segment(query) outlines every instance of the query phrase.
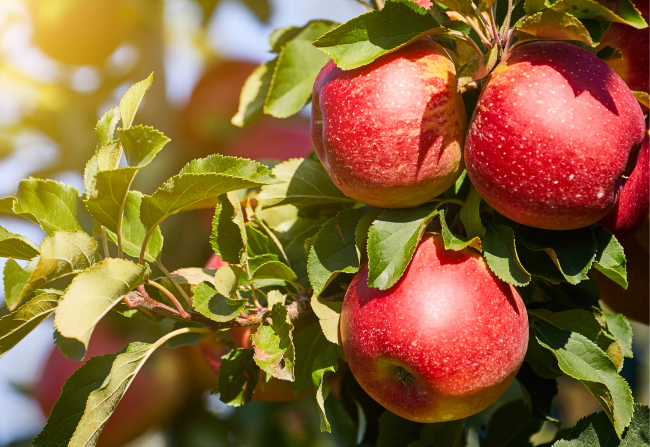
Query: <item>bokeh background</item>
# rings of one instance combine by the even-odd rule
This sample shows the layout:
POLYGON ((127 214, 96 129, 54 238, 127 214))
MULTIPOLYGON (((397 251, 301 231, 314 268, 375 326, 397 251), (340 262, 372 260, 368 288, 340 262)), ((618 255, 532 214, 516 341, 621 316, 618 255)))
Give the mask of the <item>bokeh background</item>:
MULTIPOLYGON (((365 11, 355 0, 59 0, 0 0, 0 196, 13 194, 20 180, 30 175, 63 181, 83 191, 82 170, 95 149, 94 124, 104 111, 115 106, 129 86, 154 72, 154 83, 136 117, 136 122, 156 127, 173 140, 137 178, 134 187, 149 194, 187 162, 216 152, 261 160, 279 160, 306 155, 311 149, 308 130, 309 107, 287 121, 265 117, 249 128, 238 129, 229 122, 236 110, 241 86, 255 66, 272 58, 267 39, 273 29, 288 25, 302 25, 314 18, 344 21, 365 11)), ((135 419, 149 420, 155 425, 128 446, 326 446, 355 445, 356 431, 341 402, 331 397, 326 404, 333 434, 320 434, 314 397, 282 404, 256 402, 235 411, 208 393, 213 380, 197 350, 183 349, 164 353, 153 359, 134 398, 121 404, 132 411, 124 417, 125 428, 135 419)), ((53 354, 51 321, 47 321, 0 360, 0 446, 27 446, 45 423, 43 409, 57 398, 59 390, 51 387, 57 376, 67 377, 75 366, 53 354)), ((208 242, 210 214, 196 212, 173 216, 162 226, 165 239, 164 263, 169 270, 189 266, 202 266, 212 253, 208 242)), ((130 340, 153 341, 161 329, 139 318, 137 326, 115 315, 95 335, 97 354, 120 351, 130 340)), ((648 404, 649 327, 633 322, 635 358, 626 360, 623 374, 633 388, 637 402, 648 404)), ((560 381, 561 398, 556 399, 554 411, 564 426, 571 426, 581 417, 600 408, 580 383, 568 379, 560 381)), ((0 215, 0 225, 38 243, 45 236, 37 226, 0 215)), ((497 405, 522 397, 515 383, 497 405)), ((535 441, 540 443, 551 438, 556 429, 549 423, 535 441)))

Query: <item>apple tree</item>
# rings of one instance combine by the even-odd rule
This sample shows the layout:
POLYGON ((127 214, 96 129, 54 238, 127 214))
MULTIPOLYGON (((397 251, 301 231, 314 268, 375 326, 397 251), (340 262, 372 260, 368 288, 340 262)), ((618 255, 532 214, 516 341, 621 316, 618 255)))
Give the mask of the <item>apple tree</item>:
POLYGON ((620 375, 625 359, 632 356, 632 331, 627 317, 648 323, 647 240, 634 239, 648 215, 647 53, 644 84, 636 81, 641 48, 626 46, 625 33, 647 28, 646 19, 630 0, 484 1, 359 0, 368 12, 343 24, 320 20, 273 31, 268 42, 275 58, 257 67, 244 86, 234 124, 246 127, 264 115, 287 119, 311 101, 313 152, 307 157, 270 165, 217 154, 191 161, 150 195, 132 189, 133 180, 170 141, 162 132, 137 122, 135 113, 153 81, 153 75, 131 87, 116 107, 105 112, 95 127, 96 151, 85 167, 83 195, 67 184, 35 177, 21 181, 14 196, 0 198, 0 211, 34 222, 48 235, 40 245, 0 227, 0 255, 9 258, 4 271, 5 308, 0 319, 0 357, 52 314, 57 347, 75 361, 86 358, 95 328, 108 313, 118 313, 135 326, 144 319, 162 325, 173 321, 173 329, 154 343, 131 343, 115 354, 90 358, 68 378, 34 447, 97 445, 105 425, 143 365, 156 350, 198 344, 219 382, 215 391, 223 403, 238 408, 254 400, 312 399, 319 409, 321 431, 331 431, 324 401, 333 395, 342 401, 358 431, 357 444, 389 446, 465 446, 473 429, 481 446, 528 446, 545 421, 559 427, 549 446, 640 446, 649 443, 648 407, 635 403, 627 381, 620 375), (170 272, 165 268, 162 223, 170 216, 196 209, 214 209, 210 244, 216 256, 205 267, 191 266, 170 272), (582 383, 604 409, 564 428, 550 413, 559 377, 566 375, 582 383), (474 427, 468 418, 493 404, 516 379, 524 398, 497 407, 486 426, 474 427), (638 301, 627 291, 646 281, 638 301), (69 281, 62 291, 50 285, 64 277, 69 281), (626 260, 626 253, 641 249, 641 256, 626 260), (607 289, 612 308, 600 304, 607 289))

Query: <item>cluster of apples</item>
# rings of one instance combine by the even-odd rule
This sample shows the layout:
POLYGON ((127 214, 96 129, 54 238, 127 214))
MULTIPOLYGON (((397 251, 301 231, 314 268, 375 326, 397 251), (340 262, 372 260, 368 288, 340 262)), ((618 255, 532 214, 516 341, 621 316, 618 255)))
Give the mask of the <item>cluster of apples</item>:
MULTIPOLYGON (((311 142, 334 183, 349 197, 379 208, 413 207, 429 201, 453 185, 465 167, 473 185, 490 207, 519 224, 550 230, 571 230, 600 222, 622 240, 634 235, 648 215, 648 137, 642 110, 630 89, 614 70, 595 55, 575 45, 562 42, 535 42, 517 46, 488 77, 469 125, 456 78, 454 64, 443 47, 430 38, 425 38, 360 68, 343 72, 331 60, 316 78, 312 99, 311 142)), ((503 393, 515 376, 525 356, 528 340, 527 312, 517 289, 495 277, 477 251, 446 251, 440 235, 425 235, 402 279, 385 292, 368 286, 368 264, 362 267, 347 290, 343 305, 340 328, 342 344, 352 373, 367 393, 390 411, 417 422, 438 422, 466 417, 487 407, 503 393)))

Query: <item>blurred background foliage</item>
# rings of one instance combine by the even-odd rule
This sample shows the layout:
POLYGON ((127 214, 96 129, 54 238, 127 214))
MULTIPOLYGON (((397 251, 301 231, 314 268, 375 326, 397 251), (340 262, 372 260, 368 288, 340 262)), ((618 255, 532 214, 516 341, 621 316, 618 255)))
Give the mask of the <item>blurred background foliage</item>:
MULTIPOLYGON (((302 25, 314 17, 342 22, 365 11, 356 0, 0 0, 0 195, 12 194, 20 180, 28 176, 59 179, 83 191, 82 173, 95 148, 94 124, 104 111, 115 106, 129 86, 154 72, 154 83, 138 113, 138 122, 158 128, 173 141, 137 179, 134 188, 148 194, 192 159, 215 153, 245 157, 267 162, 305 156, 311 149, 308 120, 309 108, 285 121, 265 116, 246 130, 229 123, 237 108, 241 86, 258 63, 271 59, 267 39, 272 29, 287 25, 302 25)), ((121 403, 121 435, 98 445, 117 446, 138 435, 128 446, 344 446, 357 444, 356 409, 353 401, 326 400, 333 434, 320 434, 317 410, 313 397, 285 403, 256 402, 235 411, 208 393, 215 381, 196 347, 163 351, 146 366, 141 383, 131 386, 132 401, 121 403)), ((0 446, 27 446, 44 423, 47 411, 57 398, 64 379, 78 366, 53 350, 51 326, 43 325, 0 361, 0 446)), ((212 253, 208 242, 211 213, 182 213, 164 222, 164 261, 168 269, 204 265, 212 253)), ((94 335, 96 354, 119 352, 129 341, 154 341, 162 329, 140 318, 137 327, 118 315, 111 315, 100 333, 94 335)), ((581 417, 601 408, 581 384, 563 377, 554 411, 565 427, 571 426, 581 417)), ((634 390, 636 402, 648 404, 648 327, 635 322, 635 359, 625 360, 624 375, 634 390)), ((38 241, 44 237, 37 228, 0 215, 0 225, 38 241)), ((516 383, 492 409, 522 395, 516 383)), ((358 389, 349 373, 342 378, 341 386, 358 389)), ((477 427, 486 422, 490 412, 474 416, 473 424, 477 427)), ((549 441, 542 434, 536 442, 549 441)), ((550 438, 555 431, 548 422, 550 438)), ((378 430, 371 423, 366 430, 378 430)))

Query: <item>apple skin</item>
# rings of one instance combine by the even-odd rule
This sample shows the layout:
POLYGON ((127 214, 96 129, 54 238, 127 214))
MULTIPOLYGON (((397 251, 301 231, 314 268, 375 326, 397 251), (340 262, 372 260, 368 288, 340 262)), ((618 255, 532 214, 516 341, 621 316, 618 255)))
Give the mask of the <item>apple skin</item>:
POLYGON ((641 150, 635 156, 634 170, 624 184, 619 199, 614 207, 599 223, 615 235, 619 242, 629 241, 639 230, 648 216, 650 209, 650 175, 649 136, 647 132, 641 150))
MULTIPOLYGON (((164 424, 179 410, 187 389, 182 360, 176 351, 161 348, 148 360, 135 378, 101 433, 98 444, 99 447, 119 447, 143 434, 153 426, 164 424)), ((65 381, 82 364, 68 359, 56 347, 49 356, 43 369, 41 377, 34 391, 34 396, 40 405, 44 414, 48 415, 59 397, 65 381)), ((104 323, 100 323, 95 329, 88 351, 88 357, 117 353, 128 345, 128 340, 104 323)))
POLYGON ((420 6, 426 9, 430 9, 431 7, 431 0, 412 0, 420 6))
POLYGON ((648 325, 650 321, 650 285, 648 272, 650 268, 650 264, 648 252, 634 239, 622 244, 623 246, 627 261, 628 289, 626 290, 595 269, 591 270, 591 275, 598 285, 600 290, 600 299, 615 312, 620 313, 629 318, 648 325))
POLYGON ((639 150, 645 134, 645 122, 640 106, 621 78, 606 64, 596 56, 577 46, 562 42, 533 42, 516 48, 493 72, 482 92, 470 124, 465 147, 465 160, 469 177, 481 196, 498 212, 521 224, 551 230, 567 230, 587 226, 603 218, 616 203, 622 184, 620 178, 626 167, 629 155, 639 150))
POLYGON ((468 249, 457 251, 445 250, 440 234, 429 234, 424 237, 403 277, 390 289, 384 291, 367 286, 368 269, 367 262, 352 281, 344 299, 340 323, 342 345, 353 375, 366 392, 380 404, 395 414, 412 421, 429 423, 460 419, 479 412, 497 400, 513 380, 525 356, 528 340, 528 320, 524 303, 514 287, 497 279, 489 270, 484 260, 478 253, 468 249), (412 375, 404 382, 399 378, 404 369, 412 375))
POLYGON ((454 64, 444 49, 430 38, 424 38, 399 50, 381 57, 368 65, 348 71, 341 70, 331 60, 320 72, 315 82, 312 99, 311 131, 313 147, 336 186, 348 196, 363 203, 378 207, 397 208, 419 205, 442 193, 453 184, 463 170, 462 149, 467 124, 465 108, 457 86, 454 64))

